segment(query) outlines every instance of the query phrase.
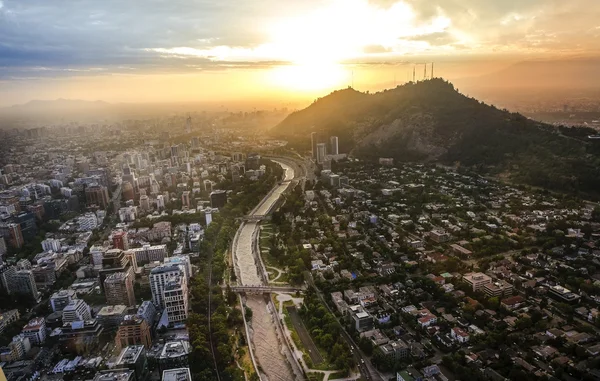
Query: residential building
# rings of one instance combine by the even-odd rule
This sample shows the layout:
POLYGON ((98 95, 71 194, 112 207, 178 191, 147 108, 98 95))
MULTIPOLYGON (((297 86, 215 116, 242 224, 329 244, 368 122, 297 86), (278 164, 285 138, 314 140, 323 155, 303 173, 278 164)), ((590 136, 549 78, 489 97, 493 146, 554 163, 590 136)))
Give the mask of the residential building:
POLYGON ((15 266, 10 266, 5 264, 0 266, 0 285, 3 290, 8 294, 14 293, 14 288, 12 284, 13 278, 16 274, 17 270, 15 266))
POLYGON ((124 305, 109 305, 103 307, 98 313, 96 317, 99 323, 103 326, 105 330, 115 330, 121 323, 124 319, 127 314, 127 307, 124 305))
POLYGON ((95 319, 91 320, 79 321, 73 321, 63 324, 59 338, 59 342, 63 351, 76 354, 83 355, 89 354, 99 346, 100 342, 100 338, 104 331, 103 326, 95 319))
POLYGON ((360 310, 353 313, 352 317, 355 323, 355 329, 359 332, 367 331, 373 328, 374 322, 372 317, 369 313, 365 311, 360 310))
POLYGON ((19 311, 17 309, 13 309, 0 313, 0 334, 2 334, 6 328, 7 327, 14 322, 16 322, 20 317, 19 311))
POLYGON ((562 286, 557 285, 548 288, 548 294, 554 298, 562 302, 570 303, 574 303, 579 301, 581 297, 577 294, 562 286))
POLYGON ((44 317, 38 317, 29 321, 28 324, 23 327, 22 333, 25 337, 29 339, 30 343, 34 345, 41 345, 45 342, 46 338, 46 325, 44 317))
POLYGON ((178 368, 174 369, 164 370, 162 376, 162 381, 192 381, 191 373, 189 368, 178 368))
POLYGON ((92 381, 134 381, 135 379, 134 371, 125 369, 117 369, 113 370, 106 370, 96 373, 92 381))
POLYGON ((157 311, 155 305, 150 301, 144 301, 139 307, 137 312, 137 316, 138 316, 145 320, 150 328, 154 325, 154 321, 156 317, 157 311))
POLYGON ((41 242, 42 248, 45 251, 61 252, 61 241, 57 239, 48 238, 50 239, 46 239, 41 242))
POLYGON ((138 315, 126 315, 119 326, 116 336, 116 345, 118 349, 131 345, 142 345, 148 349, 151 347, 152 343, 151 332, 151 328, 147 321, 138 315))
POLYGON ((54 313, 55 312, 61 312, 72 300, 76 298, 76 294, 75 290, 69 289, 65 290, 61 290, 53 294, 50 298, 50 305, 54 313))
POLYGON ((490 284, 492 280, 492 278, 485 274, 481 273, 468 273, 463 276, 463 281, 469 285, 473 291, 482 291, 485 285, 490 284))
POLYGON ((121 250, 128 250, 129 248, 128 233, 125 231, 120 231, 114 232, 112 234, 113 247, 121 250))
POLYGON ((452 339, 462 344, 466 343, 468 342, 470 337, 469 334, 459 327, 454 327, 453 329, 452 327, 450 334, 452 339))
POLYGON ((221 208, 225 206, 227 202, 227 192, 224 190, 214 190, 216 191, 212 191, 210 195, 211 205, 212 208, 221 208))
POLYGON ((147 244, 140 248, 135 248, 128 250, 134 253, 136 260, 138 264, 145 264, 143 263, 158 261, 163 262, 168 255, 167 246, 163 244, 164 245, 156 245, 152 246, 147 244))
POLYGON ((399 361, 408 358, 410 354, 410 349, 408 345, 404 341, 400 340, 390 341, 386 344, 379 347, 384 355, 391 358, 395 361, 399 361))
POLYGON ((190 203, 190 191, 184 191, 182 194, 182 207, 186 208, 190 208, 191 204, 190 203))
POLYGON ((339 140, 337 136, 331 136, 330 139, 330 154, 333 155, 338 155, 339 153, 339 140))
POLYGON ((188 314, 188 294, 187 281, 184 274, 180 274, 171 276, 165 281, 163 293, 163 299, 167 314, 169 324, 183 323, 187 320, 188 314))
POLYGON ((97 184, 93 184, 86 187, 85 191, 86 203, 89 205, 98 205, 100 208, 105 209, 107 208, 110 202, 108 191, 107 187, 97 184))
POLYGON ((108 275, 104 282, 104 288, 107 304, 112 305, 118 305, 135 306, 135 298, 133 286, 133 280, 130 273, 119 272, 108 275))
POLYGON ((181 269, 180 265, 172 264, 167 265, 162 265, 155 268, 151 270, 149 278, 151 288, 152 296, 152 300, 155 305, 160 308, 165 308, 164 297, 164 291, 167 280, 173 276, 178 276, 184 273, 182 269, 181 269))
POLYGON ((24 295, 37 301, 41 298, 36 285, 34 276, 31 270, 19 270, 13 275, 12 280, 11 289, 14 293, 24 295))
POLYGON ((501 280, 496 282, 492 282, 484 285, 483 290, 485 294, 489 297, 501 297, 505 296, 507 297, 513 295, 513 285, 503 280, 501 280))
POLYGON ((145 380, 148 374, 148 365, 147 361, 146 350, 143 345, 136 345, 132 346, 129 346, 121 350, 114 367, 121 369, 126 368, 134 371, 134 379, 137 381, 141 381, 145 380))
POLYGON ((317 143, 317 154, 316 161, 318 164, 322 164, 325 162, 326 152, 327 154, 326 144, 324 143, 317 143))
POLYGON ((89 306, 83 300, 79 299, 74 299, 66 306, 65 306, 62 312, 63 319, 63 324, 79 321, 86 321, 91 319, 91 311, 89 306))

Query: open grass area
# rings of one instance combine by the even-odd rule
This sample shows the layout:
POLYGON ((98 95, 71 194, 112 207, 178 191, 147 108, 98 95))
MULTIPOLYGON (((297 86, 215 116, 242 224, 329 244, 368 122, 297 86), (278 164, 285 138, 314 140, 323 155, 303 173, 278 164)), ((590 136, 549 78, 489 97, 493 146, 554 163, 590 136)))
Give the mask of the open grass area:
POLYGON ((324 380, 325 376, 325 373, 319 372, 311 372, 313 373, 308 373, 308 380, 311 381, 320 381, 324 380))
POLYGON ((340 371, 330 374, 329 378, 327 379, 331 380, 347 378, 349 374, 349 371, 345 370, 344 371, 340 371))

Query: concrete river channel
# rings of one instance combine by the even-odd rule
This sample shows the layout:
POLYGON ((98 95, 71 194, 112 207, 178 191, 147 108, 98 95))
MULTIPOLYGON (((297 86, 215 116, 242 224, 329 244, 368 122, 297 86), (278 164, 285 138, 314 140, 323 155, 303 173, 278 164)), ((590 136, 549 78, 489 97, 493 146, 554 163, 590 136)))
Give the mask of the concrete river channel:
MULTIPOLYGON (((252 310, 252 319, 246 323, 246 327, 250 342, 252 359, 256 366, 261 380, 266 381, 279 381, 300 380, 304 379, 303 375, 286 344, 274 305, 270 299, 263 295, 252 295, 248 294, 243 298, 244 304, 252 310)), ((279 199, 290 185, 295 176, 294 168, 278 160, 272 160, 283 168, 285 172, 284 180, 277 185, 273 189, 256 207, 249 215, 252 220, 242 222, 234 238, 232 250, 235 269, 238 285, 247 286, 268 285, 268 277, 260 255, 259 241, 260 233, 260 219, 271 211, 279 199)))

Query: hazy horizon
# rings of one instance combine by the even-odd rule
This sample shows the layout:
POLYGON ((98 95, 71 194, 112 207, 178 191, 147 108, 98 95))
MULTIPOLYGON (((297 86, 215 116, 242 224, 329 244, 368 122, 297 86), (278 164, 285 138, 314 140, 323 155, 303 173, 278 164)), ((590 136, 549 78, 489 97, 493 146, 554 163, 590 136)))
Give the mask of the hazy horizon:
POLYGON ((492 74, 519 62, 534 60, 567 60, 577 57, 599 57, 600 23, 600 4, 592 0, 577 0, 568 2, 535 0, 511 1, 440 0, 427 2, 420 0, 316 0, 283 3, 272 0, 211 2, 164 1, 126 2, 57 2, 0 0, 0 107, 25 103, 31 100, 71 99, 98 100, 114 103, 225 101, 246 99, 295 101, 305 101, 351 85, 362 91, 377 91, 411 79, 413 67, 417 63, 416 79, 423 78, 422 63, 435 62, 435 74, 451 81, 492 74))

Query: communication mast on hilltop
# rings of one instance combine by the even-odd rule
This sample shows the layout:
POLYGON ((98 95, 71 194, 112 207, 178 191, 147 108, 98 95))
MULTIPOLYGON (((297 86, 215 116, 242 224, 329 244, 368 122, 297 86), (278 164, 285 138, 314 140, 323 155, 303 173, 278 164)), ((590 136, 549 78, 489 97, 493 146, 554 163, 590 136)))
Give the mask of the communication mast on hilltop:
POLYGON ((424 64, 424 75, 423 80, 426 80, 427 78, 427 64, 424 64))
POLYGON ((434 64, 432 61, 431 66, 431 77, 433 80, 434 76, 434 64))
POLYGON ((415 82, 416 67, 417 66, 413 66, 413 82, 415 82))

